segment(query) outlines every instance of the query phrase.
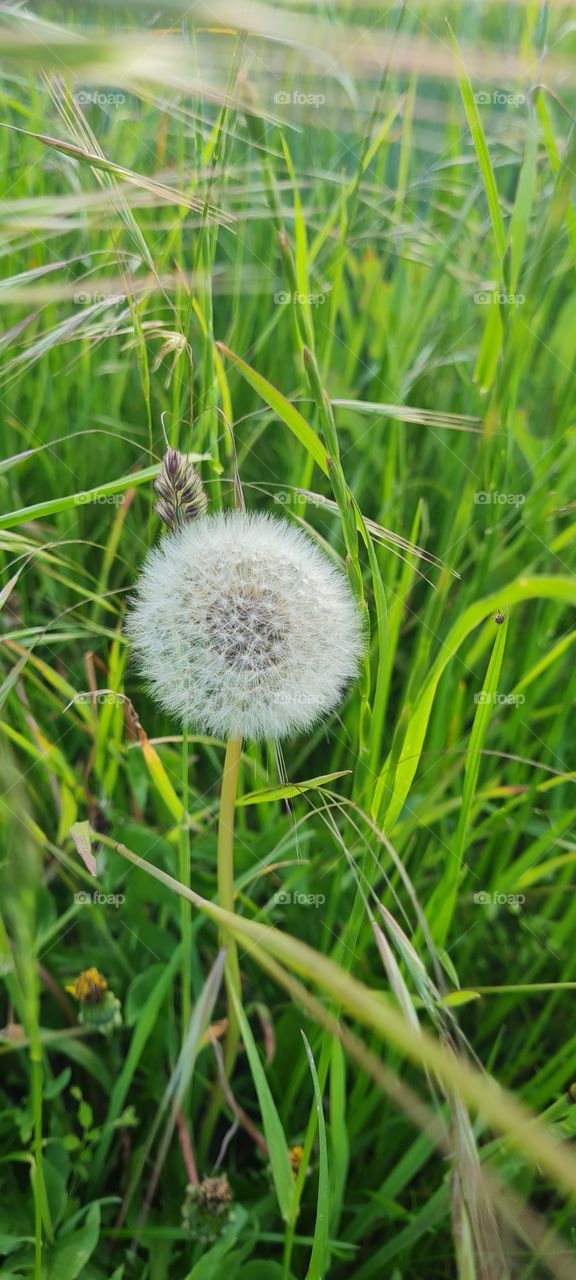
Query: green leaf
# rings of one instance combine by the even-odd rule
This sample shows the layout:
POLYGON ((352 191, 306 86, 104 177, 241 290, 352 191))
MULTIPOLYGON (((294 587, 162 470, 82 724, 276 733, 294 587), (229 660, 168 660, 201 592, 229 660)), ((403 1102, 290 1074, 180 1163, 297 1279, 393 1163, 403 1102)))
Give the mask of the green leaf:
POLYGON ((319 1160, 319 1171, 316 1216, 313 1245, 306 1280, 322 1280, 327 1252, 329 1220, 329 1175, 326 1130, 319 1080, 311 1048, 304 1032, 301 1030, 313 1082, 318 1128, 319 1160))
POLYGON ((73 1280, 82 1275, 85 1267, 98 1243, 100 1227, 100 1204, 94 1203, 89 1207, 83 1227, 58 1240, 47 1252, 46 1269, 46 1280, 73 1280))
POLYGON ((452 1008, 464 1005, 481 998, 480 992, 470 989, 463 989, 451 992, 442 998, 437 1004, 452 1008))
POLYGON ((92 876, 96 875, 97 867, 96 860, 92 852, 91 833, 89 821, 84 820, 73 823, 69 830, 69 834, 79 855, 87 869, 92 876))
POLYGON ((299 412, 276 388, 221 342, 216 346, 239 370, 245 379, 282 421, 286 424, 324 473, 328 474, 327 456, 320 439, 299 412))
POLYGON ((281 143, 293 190, 294 208, 293 212, 294 230, 294 260, 299 297, 292 299, 294 307, 301 307, 305 318, 306 340, 312 350, 314 345, 314 328, 312 322, 307 257, 307 243, 306 224, 303 214, 301 202, 297 184, 297 178, 286 139, 281 132, 281 143))
POLYGON ((283 1219, 288 1222, 294 1186, 292 1173, 288 1156, 288 1147, 281 1121, 268 1084, 249 1023, 236 993, 230 988, 259 1103, 264 1131, 269 1151, 273 1179, 278 1202, 283 1219))
POLYGON ((506 641, 509 616, 506 612, 504 623, 498 626, 492 651, 482 690, 474 696, 478 699, 466 755, 463 792, 454 849, 449 852, 445 873, 433 893, 428 911, 432 935, 438 946, 444 942, 452 919, 463 861, 472 804, 476 790, 483 746, 494 706, 494 695, 498 692, 506 641))
POLYGON ((11 593, 18 581, 22 570, 19 570, 9 579, 0 592, 0 609, 2 609, 11 595, 11 593))
POLYGON ((520 889, 530 886, 545 878, 554 872, 576 861, 576 852, 570 852, 550 859, 528 870, 521 875, 516 882, 516 887, 520 889))
POLYGON ((464 786, 456 844, 457 857, 461 860, 473 797, 476 789, 481 759, 480 755, 492 714, 494 703, 494 697, 497 692, 501 674, 507 634, 509 616, 506 612, 504 623, 497 628, 495 639, 482 690, 477 696, 478 701, 466 757, 464 786))
POLYGON ((480 167, 490 214, 498 253, 501 262, 503 261, 506 245, 506 239, 496 183, 480 115, 471 82, 464 63, 457 40, 448 22, 449 37, 458 63, 458 81, 463 103, 480 167))
POLYGON ((93 1112, 89 1103, 82 1099, 79 1105, 78 1112, 78 1121, 83 1130, 91 1128, 93 1121, 93 1112))
POLYGON ((160 972, 155 985, 142 1008, 121 1070, 114 1081, 105 1122, 103 1126, 103 1138, 96 1152, 91 1171, 91 1186, 97 1186, 113 1136, 112 1127, 121 1112, 146 1045, 153 1031, 162 1008, 179 967, 181 958, 181 945, 175 949, 169 964, 160 972))
POLYGON ((481 344, 473 375, 474 380, 479 386, 480 391, 484 393, 490 389, 495 377, 503 339, 503 327, 498 304, 494 303, 488 306, 486 321, 481 344))
MULTIPOLYGON (((68 511, 76 507, 81 507, 105 496, 123 492, 130 488, 141 485, 153 479, 161 468, 159 463, 135 472, 131 472, 115 480, 110 481, 91 489, 74 493, 61 498, 55 498, 10 512, 0 517, 0 529, 10 528, 21 523, 43 519, 47 516, 68 511)), ((216 466, 210 455, 189 453, 185 456, 192 462, 209 459, 216 466)))
POLYGON ((513 293, 518 283, 524 250, 528 233, 533 202, 536 178, 538 138, 534 120, 534 126, 528 129, 526 133, 524 158, 518 181, 515 203, 510 223, 508 236, 510 247, 510 288, 513 293))
POLYGON ((280 786, 264 788, 246 794, 237 801, 237 806, 244 806, 258 804, 295 797, 309 790, 318 788, 328 784, 339 778, 351 773, 351 770, 342 770, 297 783, 292 783, 280 786))
POLYGON ((29 657, 29 653, 24 653, 17 661, 8 674, 0 686, 0 707, 2 707, 12 689, 16 684, 23 669, 27 662, 29 657))
POLYGON ((229 1280, 230 1276, 237 1277, 240 1273, 236 1266, 239 1255, 238 1251, 230 1253, 246 1223, 248 1215, 241 1206, 236 1206, 234 1210, 234 1216, 232 1220, 215 1243, 204 1250, 201 1258, 186 1275, 185 1280, 229 1280))
POLYGON ((350 1154, 350 1144, 348 1132, 346 1074, 346 1059, 341 1043, 335 1038, 331 1047, 329 1089, 329 1114, 331 1189, 331 1216, 330 1225, 333 1234, 337 1231, 344 1202, 350 1154))
POLYGON ((250 1262, 244 1266, 236 1273, 235 1280, 290 1280, 292 1273, 286 1278, 284 1270, 280 1263, 260 1260, 256 1260, 250 1262))

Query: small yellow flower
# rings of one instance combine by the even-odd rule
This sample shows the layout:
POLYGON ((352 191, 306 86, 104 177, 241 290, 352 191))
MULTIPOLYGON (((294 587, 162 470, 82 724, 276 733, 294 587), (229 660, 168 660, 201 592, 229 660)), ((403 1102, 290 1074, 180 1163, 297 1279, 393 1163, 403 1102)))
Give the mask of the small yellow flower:
POLYGON ((66 989, 79 1003, 78 1022, 108 1035, 122 1024, 121 1002, 109 988, 106 978, 93 966, 80 973, 71 985, 67 985, 66 989))
POLYGON ((93 1005, 103 1003, 108 989, 107 981, 94 966, 81 972, 71 985, 67 985, 65 989, 82 1005, 93 1005))
POLYGON ((300 1166, 304 1152, 302 1146, 294 1146, 288 1150, 288 1155, 293 1175, 296 1178, 299 1172, 300 1166))

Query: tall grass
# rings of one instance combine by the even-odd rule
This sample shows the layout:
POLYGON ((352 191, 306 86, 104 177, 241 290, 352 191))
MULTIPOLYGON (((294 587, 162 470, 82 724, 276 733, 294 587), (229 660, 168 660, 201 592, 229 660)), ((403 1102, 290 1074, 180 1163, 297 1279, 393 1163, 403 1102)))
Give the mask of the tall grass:
POLYGON ((574 891, 574 534, 575 6, 568 3, 365 5, 299 3, 193 7, 38 4, 0 6, 1 129, 0 616, 2 1075, 0 1250, 8 1277, 286 1280, 573 1275, 574 891), (168 441, 195 460, 214 511, 240 503, 296 521, 344 566, 366 620, 367 658, 342 710, 312 733, 270 750, 244 742, 219 805, 226 744, 187 727, 184 736, 154 705, 131 663, 122 629, 125 606, 147 548, 161 536, 152 485, 168 441), (107 984, 91 1003, 65 991, 94 966, 107 984))

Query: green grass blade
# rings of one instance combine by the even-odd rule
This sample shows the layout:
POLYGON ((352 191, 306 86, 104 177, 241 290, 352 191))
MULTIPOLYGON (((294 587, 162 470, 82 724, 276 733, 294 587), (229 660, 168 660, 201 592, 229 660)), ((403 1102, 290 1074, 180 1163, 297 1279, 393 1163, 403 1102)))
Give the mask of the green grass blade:
POLYGON ((280 1211, 284 1220, 289 1221, 293 1190, 293 1178, 288 1157, 288 1147, 280 1118, 260 1060, 257 1047, 247 1017, 234 991, 231 992, 259 1103, 264 1131, 268 1146, 273 1179, 280 1211))
POLYGON ((319 1080, 311 1048, 305 1033, 301 1030, 313 1082, 318 1131, 319 1159, 318 1190, 313 1248, 305 1280, 322 1280, 328 1244, 328 1233, 330 1213, 330 1197, 329 1190, 330 1182, 326 1128, 319 1080))
POLYGON ((449 23, 447 22, 449 36, 458 66, 458 83, 480 168, 492 224, 495 242, 501 266, 503 264, 506 247, 506 234, 500 206, 500 202, 491 160, 480 115, 471 82, 457 40, 449 23))
POLYGON ((311 790, 327 785, 338 778, 345 776, 351 772, 350 770, 344 770, 324 775, 298 783, 293 783, 285 785, 265 788, 245 794, 236 801, 237 807, 260 804, 278 800, 292 798, 311 790))
MULTIPOLYGON (((123 492, 132 487, 137 487, 153 479, 158 473, 161 462, 135 472, 129 473, 113 481, 107 482, 91 489, 82 491, 62 497, 34 504, 17 511, 10 512, 0 517, 0 529, 5 529, 34 520, 41 520, 50 515, 56 514, 89 504, 107 496, 123 492)), ((191 462, 210 459, 208 454, 187 454, 191 462)))
POLYGON ((466 754, 463 791, 454 849, 448 859, 445 875, 435 891, 428 913, 432 934, 437 944, 442 945, 446 939, 453 913, 458 885, 463 862, 472 805, 476 791, 480 767, 482 750, 495 705, 494 695, 498 693, 506 642, 509 616, 507 612, 504 623, 498 627, 482 690, 474 696, 478 699, 466 754))
POLYGON ((248 383, 274 412, 290 429, 324 473, 328 474, 326 454, 320 439, 303 417, 276 388, 221 342, 216 346, 239 370, 248 383))

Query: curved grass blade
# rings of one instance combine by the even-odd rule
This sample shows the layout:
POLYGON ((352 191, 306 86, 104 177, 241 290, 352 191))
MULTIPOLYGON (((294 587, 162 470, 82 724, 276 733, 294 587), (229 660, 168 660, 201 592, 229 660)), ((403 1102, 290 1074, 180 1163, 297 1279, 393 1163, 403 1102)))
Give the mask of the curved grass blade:
POLYGON ((236 801, 237 807, 265 803, 277 800, 288 799, 299 795, 309 790, 324 786, 338 778, 350 774, 352 770, 342 770, 334 773, 319 776, 315 778, 298 783, 289 783, 283 786, 270 787, 247 793, 236 801))
MULTIPOLYGON (((161 463, 156 463, 137 472, 129 473, 116 480, 108 482, 94 488, 32 505, 0 516, 0 529, 10 528, 18 524, 43 519, 47 516, 70 510, 75 507, 86 505, 104 496, 123 492, 134 486, 139 486, 154 478, 160 469, 161 463)), ((187 457, 190 462, 209 460, 216 465, 210 455, 189 453, 187 457)))
POLYGON ((290 429, 324 473, 328 475, 326 452, 320 439, 303 417, 286 398, 283 394, 224 344, 219 341, 216 346, 239 370, 248 383, 290 429))
MULTIPOLYGON (((206 213, 203 201, 189 196, 183 192, 161 184, 146 176, 135 172, 75 144, 23 129, 18 126, 11 125, 1 121, 3 127, 27 136, 42 144, 74 159, 87 163, 91 168, 124 180, 157 196, 170 203, 206 213)), ((230 217, 211 208, 208 212, 209 219, 228 225, 233 221, 230 217)))

